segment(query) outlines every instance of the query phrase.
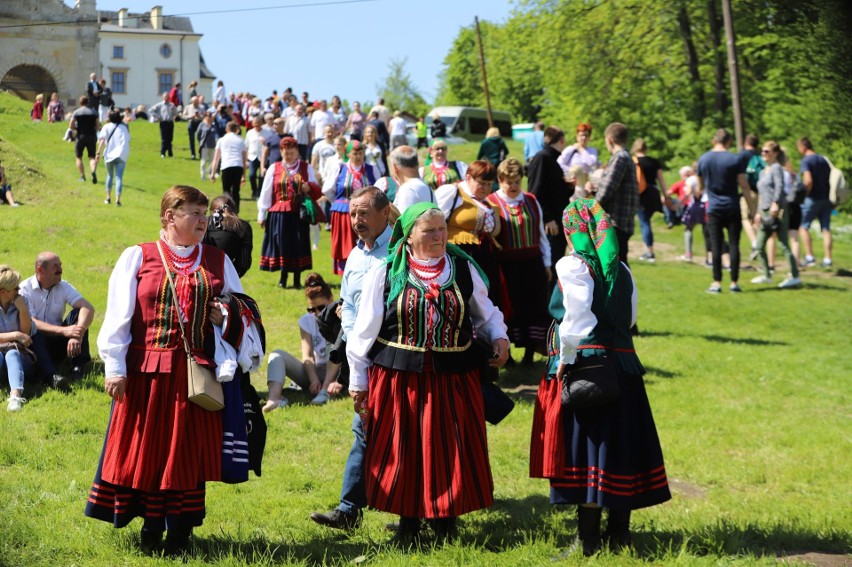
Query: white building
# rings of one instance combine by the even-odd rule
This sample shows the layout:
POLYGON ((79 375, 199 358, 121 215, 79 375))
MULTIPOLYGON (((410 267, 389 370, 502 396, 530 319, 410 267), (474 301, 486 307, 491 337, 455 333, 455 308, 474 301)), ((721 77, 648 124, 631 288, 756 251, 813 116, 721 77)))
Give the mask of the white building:
POLYGON ((139 104, 150 105, 159 101, 163 92, 167 92, 177 83, 181 84, 184 95, 188 92, 188 85, 193 79, 199 83, 196 90, 208 100, 212 99, 212 84, 215 77, 205 65, 199 44, 202 35, 194 32, 189 18, 163 15, 162 6, 155 6, 151 11, 143 14, 129 13, 126 8, 115 12, 99 11, 99 75, 107 79, 107 85, 113 90, 113 99, 117 107, 135 106, 139 104))

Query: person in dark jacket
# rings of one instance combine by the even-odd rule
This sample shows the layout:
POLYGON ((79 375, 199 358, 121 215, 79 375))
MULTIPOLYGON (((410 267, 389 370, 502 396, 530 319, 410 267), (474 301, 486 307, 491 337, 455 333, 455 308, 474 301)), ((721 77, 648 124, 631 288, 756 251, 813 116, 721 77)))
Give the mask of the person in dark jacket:
MULTIPOLYGON (((528 173, 528 191, 536 197, 541 207, 545 229, 550 244, 551 256, 549 265, 553 271, 556 262, 564 256, 567 243, 561 233, 560 224, 563 211, 568 204, 574 188, 565 180, 563 171, 557 160, 565 146, 565 139, 564 132, 560 129, 552 126, 545 129, 544 134, 545 147, 530 162, 528 173)), ((555 276, 550 282, 556 282, 555 276)))
POLYGON ((247 272, 251 265, 253 244, 251 225, 238 217, 233 199, 226 193, 212 200, 211 207, 211 214, 208 220, 208 227, 203 242, 222 250, 232 261, 240 278, 247 272))

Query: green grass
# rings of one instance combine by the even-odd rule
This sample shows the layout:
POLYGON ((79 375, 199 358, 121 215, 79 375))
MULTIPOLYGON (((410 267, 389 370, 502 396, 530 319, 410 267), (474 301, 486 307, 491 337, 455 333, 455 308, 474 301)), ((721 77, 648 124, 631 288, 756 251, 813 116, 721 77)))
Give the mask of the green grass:
MULTIPOLYGON (((851 302, 852 222, 844 217, 837 219, 834 271, 806 270, 804 290, 785 292, 744 284, 745 294, 706 295, 710 271, 673 260, 680 253, 682 230, 668 230, 656 219, 658 263, 632 266, 639 286, 641 336, 637 342, 674 493, 672 502, 634 513, 636 552, 597 558, 607 565, 774 565, 777 557, 806 553, 849 554, 852 540, 850 402, 852 363, 848 341, 852 312, 851 302)), ((516 396, 517 408, 500 426, 488 428, 496 501, 493 508, 464 516, 459 543, 407 554, 385 547, 387 514, 367 512, 363 526, 348 536, 319 527, 307 518, 312 511, 331 509, 337 502, 343 465, 351 442, 349 401, 339 400, 317 409, 302 395, 291 396, 294 406, 271 414, 263 477, 241 485, 209 484, 207 521, 196 533, 196 550, 188 564, 243 565, 535 565, 548 564, 571 540, 575 527, 572 511, 549 506, 547 482, 528 478, 528 449, 534 393, 541 369, 540 359, 534 368, 517 367, 503 372, 500 382, 516 396)), ((197 163, 190 161, 184 127, 176 127, 176 159, 159 159, 157 126, 134 122, 123 209, 103 205, 103 184, 78 183, 71 145, 61 141, 65 125, 30 124, 25 103, 0 94, 0 155, 22 208, 0 207, 0 260, 29 276, 36 253, 49 248, 62 256, 65 275, 98 309, 91 337, 93 347, 102 320, 109 274, 122 248, 157 237, 159 198, 174 183, 198 184, 197 163)), ((138 522, 121 531, 81 515, 101 448, 109 407, 97 369, 70 393, 27 391, 30 401, 19 414, 0 413, 0 565, 143 565, 166 564, 138 553, 138 522)), ((305 311, 301 293, 276 288, 276 275, 259 272, 254 266, 242 281, 261 306, 271 348, 298 349, 297 317, 305 311)), ((324 233, 314 268, 325 276, 331 273, 328 233, 324 233)), ((473 161, 478 145, 451 146, 451 158, 473 161)), ((262 396, 266 388, 262 371, 252 378, 262 396)), ((242 217, 254 219, 253 203, 244 200, 242 217)), ((839 565, 852 561, 848 556, 825 557, 839 565)), ((584 559, 571 555, 560 564, 583 564, 584 559)), ((221 187, 207 183, 201 188, 215 196, 221 187)), ((255 230, 255 259, 259 254, 261 231, 255 230)), ((509 143, 513 155, 522 155, 520 143, 509 143)))

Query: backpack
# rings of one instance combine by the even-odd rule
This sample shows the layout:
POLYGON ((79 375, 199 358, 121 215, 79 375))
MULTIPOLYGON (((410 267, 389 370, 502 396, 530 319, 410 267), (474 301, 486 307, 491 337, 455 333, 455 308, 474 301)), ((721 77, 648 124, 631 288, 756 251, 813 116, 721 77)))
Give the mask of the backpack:
POLYGON ((829 200, 836 208, 846 203, 850 198, 850 189, 845 178, 843 171, 835 167, 831 161, 826 156, 821 156, 828 164, 830 168, 829 185, 829 200))
POLYGON ((639 195, 643 194, 647 188, 647 180, 643 171, 639 164, 639 159, 635 156, 633 156, 633 160, 635 164, 636 168, 636 174, 637 182, 639 189, 639 195))
POLYGON ((767 166, 761 155, 755 154, 750 159, 747 165, 746 170, 747 179, 749 184, 752 189, 756 188, 760 173, 767 166))

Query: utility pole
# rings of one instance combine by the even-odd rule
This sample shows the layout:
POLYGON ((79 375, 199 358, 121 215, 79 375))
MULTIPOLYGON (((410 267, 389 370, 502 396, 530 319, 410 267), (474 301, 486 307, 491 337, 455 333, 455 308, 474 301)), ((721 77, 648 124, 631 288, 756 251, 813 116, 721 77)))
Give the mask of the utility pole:
POLYGON ((475 27, 477 36, 480 62, 486 105, 487 115, 489 127, 493 127, 494 125, 492 114, 489 89, 487 81, 487 76, 485 64, 484 54, 478 17, 475 15, 475 27))
POLYGON ((737 57, 736 45, 733 24, 733 16, 730 0, 721 0, 722 4, 723 17, 726 39, 732 101, 732 105, 734 116, 735 133, 737 146, 738 151, 742 151, 744 138, 744 127, 739 86, 739 81, 737 57))

